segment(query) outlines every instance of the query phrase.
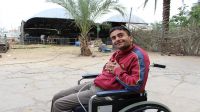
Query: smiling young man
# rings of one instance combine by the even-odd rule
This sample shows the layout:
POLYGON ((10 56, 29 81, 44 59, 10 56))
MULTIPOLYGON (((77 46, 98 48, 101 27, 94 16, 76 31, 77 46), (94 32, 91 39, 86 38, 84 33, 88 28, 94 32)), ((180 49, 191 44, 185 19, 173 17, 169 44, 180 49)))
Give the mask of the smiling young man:
POLYGON ((100 75, 94 80, 94 84, 98 87, 104 90, 113 90, 124 89, 125 86, 127 88, 125 89, 130 89, 137 92, 144 91, 148 75, 149 67, 150 63, 148 55, 143 49, 138 46, 134 45, 132 41, 132 37, 129 30, 126 27, 122 26, 117 26, 119 27, 115 27, 110 30, 110 37, 114 46, 118 49, 118 50, 114 52, 110 59, 105 66, 103 70, 101 75, 100 75))
MULTIPOLYGON (((83 104, 88 104, 88 102, 91 96, 95 94, 99 91, 112 90, 128 89, 137 92, 143 92, 145 89, 145 87, 148 75, 150 62, 147 54, 144 50, 132 43, 132 37, 129 30, 126 27, 122 26, 118 26, 111 29, 109 34, 113 44, 117 49, 103 68, 102 72, 96 77, 94 81, 87 83, 82 84, 60 92, 56 94, 53 98, 52 103, 51 112, 71 112, 73 108, 80 105, 80 101, 83 104)), ((107 100, 105 99, 98 99, 101 100, 107 100)))

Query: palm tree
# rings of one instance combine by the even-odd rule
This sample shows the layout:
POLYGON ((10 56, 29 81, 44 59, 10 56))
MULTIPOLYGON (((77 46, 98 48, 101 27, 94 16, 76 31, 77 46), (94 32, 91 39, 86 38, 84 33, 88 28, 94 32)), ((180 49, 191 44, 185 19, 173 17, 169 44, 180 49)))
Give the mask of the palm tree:
POLYGON ((165 35, 168 34, 169 29, 169 25, 170 13, 170 6, 171 0, 163 0, 163 19, 162 23, 163 27, 162 37, 165 38, 165 35))
MULTIPOLYGON (((168 52, 166 48, 167 46, 167 36, 169 29, 169 25, 170 11, 170 6, 171 0, 163 0, 163 10, 162 17, 163 15, 162 26, 162 35, 160 41, 161 42, 160 45, 161 54, 164 54, 168 52)), ((154 11, 156 10, 157 0, 155 0, 155 6, 154 11)), ((145 0, 144 6, 147 4, 148 0, 145 0)))
MULTIPOLYGON (((167 46, 167 37, 169 29, 169 25, 170 11, 170 6, 171 0, 163 0, 163 13, 162 28, 162 34, 161 38, 162 36, 160 45, 161 47, 161 53, 165 53, 166 51, 165 47, 167 46)), ((157 0, 155 0, 155 8, 154 8, 156 11, 157 0)), ((144 6, 147 4, 148 0, 145 0, 144 6)), ((182 0, 182 3, 184 3, 184 0, 182 0)))
MULTIPOLYGON (((170 11, 170 6, 171 0, 163 0, 163 13, 162 17, 163 15, 162 26, 162 38, 165 38, 165 35, 168 33, 169 29, 169 25, 170 11)), ((156 10, 157 0, 155 0, 155 6, 154 10, 156 10)), ((149 0, 145 0, 144 7, 145 7, 148 1, 149 0)))
POLYGON ((88 45, 88 33, 91 29, 94 22, 97 18, 111 11, 111 10, 115 10, 124 15, 124 7, 118 4, 118 0, 112 1, 114 0, 46 0, 49 2, 55 3, 65 8, 68 12, 74 19, 76 24, 79 28, 81 32, 79 38, 79 40, 81 44, 81 55, 85 56, 89 56, 93 54, 92 53, 88 45))

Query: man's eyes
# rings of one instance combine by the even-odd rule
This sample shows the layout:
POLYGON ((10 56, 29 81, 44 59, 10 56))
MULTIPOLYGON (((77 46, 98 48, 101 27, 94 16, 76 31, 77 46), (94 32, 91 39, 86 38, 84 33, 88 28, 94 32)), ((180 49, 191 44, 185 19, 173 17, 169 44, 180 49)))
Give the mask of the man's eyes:
POLYGON ((118 36, 120 38, 124 36, 124 34, 122 33, 120 33, 115 36, 111 37, 112 40, 115 40, 118 36))
POLYGON ((115 40, 117 38, 114 36, 110 38, 113 40, 115 40))
POLYGON ((116 36, 121 37, 124 35, 121 33, 116 36))

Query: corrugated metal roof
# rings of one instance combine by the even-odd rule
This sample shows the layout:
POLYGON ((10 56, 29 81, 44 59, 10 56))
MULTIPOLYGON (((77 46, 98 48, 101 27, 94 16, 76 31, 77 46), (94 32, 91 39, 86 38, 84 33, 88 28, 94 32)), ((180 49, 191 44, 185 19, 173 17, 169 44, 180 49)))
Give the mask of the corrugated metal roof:
MULTIPOLYGON (((36 14, 32 17, 31 18, 37 17, 48 18, 54 18, 69 19, 73 19, 70 15, 70 14, 66 12, 68 11, 63 8, 51 8, 53 9, 48 9, 40 12, 36 14)), ((122 15, 119 14, 112 16, 107 19, 101 22, 123 22, 128 23, 129 21, 129 14, 125 14, 127 15, 123 17, 122 15)), ((137 16, 132 14, 130 21, 131 24, 147 24, 144 20, 137 16)))
POLYGON ((129 23, 129 17, 130 19, 130 23, 133 24, 147 24, 144 20, 137 16, 132 14, 131 19, 130 16, 126 15, 123 17, 122 15, 118 14, 113 16, 112 16, 105 20, 105 22, 122 22, 129 23))
POLYGON ((39 17, 50 18, 54 18, 69 19, 74 19, 69 15, 70 14, 66 12, 68 11, 63 8, 51 8, 53 9, 48 9, 40 12, 34 15, 33 17, 39 17))

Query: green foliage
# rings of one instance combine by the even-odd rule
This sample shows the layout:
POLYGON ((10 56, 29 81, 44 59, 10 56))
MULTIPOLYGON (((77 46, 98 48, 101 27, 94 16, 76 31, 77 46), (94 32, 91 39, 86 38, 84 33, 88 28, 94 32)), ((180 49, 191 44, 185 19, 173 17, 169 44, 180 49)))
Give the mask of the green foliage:
POLYGON ((111 0, 47 0, 47 1, 55 3, 65 8, 68 12, 74 18, 77 25, 80 29, 82 33, 82 34, 86 35, 89 31, 90 30, 92 25, 96 19, 104 14, 106 14, 112 10, 116 10, 122 14, 123 16, 124 14, 123 12, 124 8, 115 1, 111 0))
POLYGON ((193 5, 191 12, 190 11, 190 16, 189 20, 192 25, 195 25, 200 26, 200 5, 198 4, 194 6, 193 5))
POLYGON ((155 30, 144 30, 138 29, 140 30, 136 30, 132 32, 132 34, 134 37, 133 36, 134 42, 135 43, 138 45, 139 45, 146 50, 151 51, 158 52, 159 50, 159 40, 161 36, 161 31, 155 30))
POLYGON ((170 29, 173 30, 177 28, 178 27, 197 26, 195 25, 200 26, 200 5, 196 5, 191 8, 191 11, 187 10, 187 7, 189 6, 183 5, 185 6, 181 7, 178 8, 179 12, 178 14, 173 16, 170 20, 170 29))
POLYGON ((151 23, 152 30, 161 31, 162 29, 162 22, 158 22, 154 23, 151 23))
POLYGON ((188 23, 188 17, 189 11, 187 9, 188 6, 185 5, 185 3, 183 7, 180 7, 178 8, 179 12, 178 14, 173 16, 170 20, 170 28, 172 29, 176 27, 184 27, 188 26, 189 21, 188 23))
MULTIPOLYGON (((169 26, 170 24, 170 29, 168 34, 167 36, 169 40, 166 43, 165 49, 169 52, 174 53, 178 53, 177 55, 181 54, 184 55, 200 55, 200 40, 199 35, 200 29, 200 6, 198 3, 191 8, 191 11, 187 10, 187 6, 185 5, 182 7, 178 8, 179 12, 179 13, 171 18, 170 21, 169 26)), ((162 40, 161 42, 160 38, 162 27, 162 23, 160 22, 156 23, 151 24, 152 28, 152 30, 145 31, 141 31, 137 32, 137 37, 135 42, 148 50, 155 51, 161 51, 160 47, 162 40)))

